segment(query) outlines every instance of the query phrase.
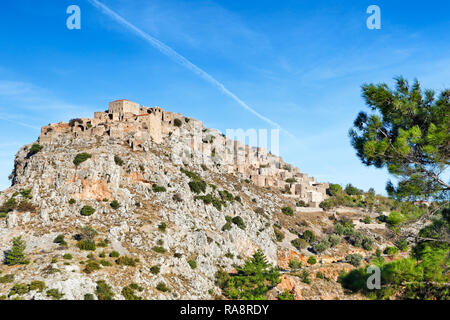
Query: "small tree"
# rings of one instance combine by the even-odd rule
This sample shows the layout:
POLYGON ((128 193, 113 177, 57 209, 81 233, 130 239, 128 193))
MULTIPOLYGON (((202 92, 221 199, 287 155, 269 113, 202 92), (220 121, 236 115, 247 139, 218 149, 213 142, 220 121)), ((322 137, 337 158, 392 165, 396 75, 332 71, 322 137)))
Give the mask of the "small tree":
POLYGON ((5 263, 8 265, 27 264, 30 262, 25 258, 24 250, 25 252, 26 246, 26 242, 20 237, 16 237, 12 239, 12 246, 10 250, 6 253, 6 259, 5 263))

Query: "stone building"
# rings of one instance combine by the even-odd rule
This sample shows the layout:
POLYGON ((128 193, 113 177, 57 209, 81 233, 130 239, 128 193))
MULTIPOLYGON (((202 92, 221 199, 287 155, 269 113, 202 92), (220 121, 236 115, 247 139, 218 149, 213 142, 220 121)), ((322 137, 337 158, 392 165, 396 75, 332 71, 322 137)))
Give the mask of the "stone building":
POLYGON ((251 181, 259 187, 273 187, 278 188, 287 196, 296 198, 317 207, 327 196, 326 192, 329 187, 327 183, 319 183, 293 166, 283 162, 281 157, 270 154, 265 148, 251 147, 235 140, 228 139, 218 131, 205 128, 202 122, 194 119, 184 117, 180 114, 165 111, 158 107, 146 107, 130 101, 122 99, 111 102, 107 111, 94 113, 94 118, 73 119, 68 123, 62 123, 50 124, 42 128, 38 143, 51 144, 63 135, 71 135, 75 138, 108 136, 113 139, 122 140, 129 144, 133 151, 145 151, 145 146, 151 143, 161 144, 167 138, 169 139, 175 133, 179 141, 183 141, 183 154, 191 159, 196 153, 200 155, 204 163, 218 165, 224 168, 227 173, 235 173, 251 181))

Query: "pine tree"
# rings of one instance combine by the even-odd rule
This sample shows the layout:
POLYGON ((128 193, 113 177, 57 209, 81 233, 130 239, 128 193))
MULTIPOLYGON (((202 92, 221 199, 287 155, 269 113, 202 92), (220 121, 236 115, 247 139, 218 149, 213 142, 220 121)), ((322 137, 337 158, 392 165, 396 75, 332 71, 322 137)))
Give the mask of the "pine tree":
POLYGON ((7 252, 6 257, 6 263, 7 265, 28 264, 29 262, 25 257, 24 251, 26 248, 26 242, 20 237, 15 237, 12 241, 12 245, 11 249, 7 252))

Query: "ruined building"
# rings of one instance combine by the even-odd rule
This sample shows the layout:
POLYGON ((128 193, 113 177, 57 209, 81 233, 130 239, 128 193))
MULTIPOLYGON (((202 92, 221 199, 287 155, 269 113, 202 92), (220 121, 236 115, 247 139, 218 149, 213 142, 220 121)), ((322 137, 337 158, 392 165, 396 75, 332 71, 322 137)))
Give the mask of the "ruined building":
POLYGON ((40 144, 51 144, 57 141, 60 137, 69 135, 74 138, 105 137, 125 142, 135 151, 147 151, 151 143, 161 144, 166 139, 177 139, 184 142, 185 150, 173 150, 173 156, 181 156, 187 159, 192 159, 200 154, 204 162, 215 165, 228 173, 234 173, 252 181, 256 186, 279 188, 286 196, 301 200, 313 207, 317 207, 326 197, 326 192, 329 184, 315 182, 314 178, 302 173, 298 169, 286 163, 279 157, 267 152, 266 148, 252 147, 228 138, 216 130, 205 128, 202 122, 191 118, 184 117, 180 114, 165 111, 158 107, 146 107, 127 100, 117 100, 110 103, 107 111, 94 113, 94 118, 73 119, 68 123, 61 122, 43 127, 39 139, 40 144))

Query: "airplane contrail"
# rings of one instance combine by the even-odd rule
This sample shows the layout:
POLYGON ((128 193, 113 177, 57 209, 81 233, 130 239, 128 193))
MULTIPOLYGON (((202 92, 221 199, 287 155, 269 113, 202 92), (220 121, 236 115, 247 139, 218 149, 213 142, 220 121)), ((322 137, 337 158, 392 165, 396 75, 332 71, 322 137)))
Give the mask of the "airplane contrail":
POLYGON ((87 0, 104 13, 131 30, 147 41, 153 46, 161 52, 179 64, 185 67, 215 86, 223 93, 227 95, 248 111, 267 123, 292 137, 296 138, 277 123, 262 115, 243 101, 212 76, 202 69, 191 62, 186 58, 162 42, 148 34, 131 23, 101 2, 97 0, 87 0))
POLYGON ((0 120, 5 121, 21 126, 37 130, 41 130, 41 128, 37 127, 21 122, 17 121, 2 117, 0 117, 0 120))

